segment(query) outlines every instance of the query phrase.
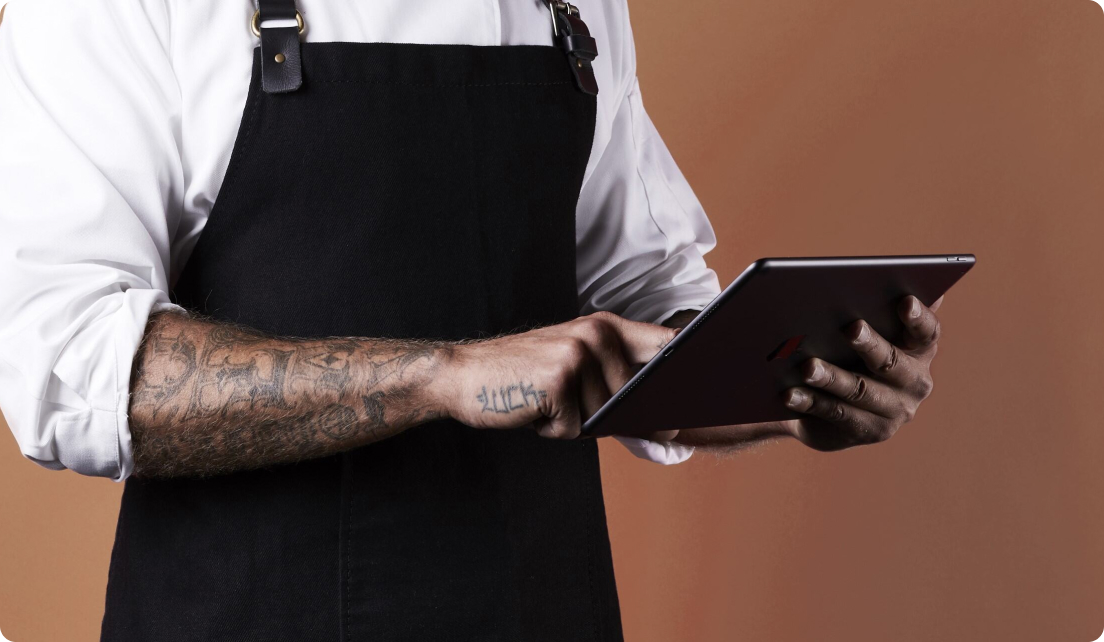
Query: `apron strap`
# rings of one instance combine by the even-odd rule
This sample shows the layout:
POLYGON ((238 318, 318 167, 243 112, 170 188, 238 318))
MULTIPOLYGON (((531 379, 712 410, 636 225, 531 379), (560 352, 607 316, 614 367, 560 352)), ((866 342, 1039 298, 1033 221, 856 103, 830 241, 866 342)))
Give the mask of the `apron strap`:
POLYGON ((262 89, 267 93, 285 93, 297 90, 302 85, 302 76, 299 34, 304 30, 304 24, 301 14, 297 11, 294 0, 253 0, 257 9, 252 18, 251 24, 252 32, 260 38, 262 82, 262 89), (276 19, 296 19, 297 26, 262 28, 263 21, 276 19))
MULTIPOLYGON (((262 64, 262 88, 267 93, 285 93, 297 90, 302 85, 302 77, 299 34, 303 31, 304 25, 301 14, 296 10, 295 0, 255 0, 257 10, 253 16, 251 25, 254 33, 260 37, 262 64), (261 24, 267 19, 297 19, 297 26, 261 28, 261 24)), ((558 0, 547 0, 552 17, 553 33, 566 53, 571 70, 580 90, 591 95, 597 95, 599 90, 591 62, 598 56, 597 44, 575 6, 558 0)))
POLYGON ((591 63, 598 55, 597 45, 588 28, 581 18, 578 8, 569 3, 556 0, 547 0, 552 17, 553 34, 559 41, 566 54, 577 85, 582 92, 592 95, 597 95, 599 90, 591 63))

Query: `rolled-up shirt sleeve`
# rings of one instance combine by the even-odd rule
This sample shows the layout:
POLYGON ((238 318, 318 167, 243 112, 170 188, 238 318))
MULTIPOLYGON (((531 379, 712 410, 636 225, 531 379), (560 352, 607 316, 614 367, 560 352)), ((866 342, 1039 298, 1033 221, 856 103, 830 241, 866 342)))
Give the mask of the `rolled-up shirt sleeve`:
MULTIPOLYGON (((661 324, 678 311, 703 308, 721 292, 717 276, 706 264, 703 256, 717 244, 710 221, 645 110, 636 71, 635 49, 625 7, 620 48, 614 52, 616 85, 601 90, 618 92, 608 130, 597 130, 594 153, 601 154, 581 191, 577 231, 578 265, 577 273, 582 313, 606 310, 636 320, 661 324)), ((688 459, 694 448, 675 443, 659 444, 638 439, 620 439, 636 456, 665 464, 678 463, 688 459)))
POLYGON ((169 16, 164 2, 131 0, 14 0, 7 5, 0 29, 0 408, 24 455, 45 467, 122 480, 133 470, 127 414, 131 366, 151 311, 170 308, 166 271, 171 233, 179 215, 184 172, 180 158, 180 99, 169 52, 169 16))
POLYGON ((580 206, 597 213, 587 217, 587 225, 577 230, 579 252, 578 275, 583 314, 606 309, 635 320, 660 323, 682 309, 703 309, 720 291, 718 277, 706 264, 703 256, 715 246, 716 238, 708 218, 644 109, 638 80, 632 78, 631 87, 611 124, 611 135, 600 160, 581 193, 580 206))

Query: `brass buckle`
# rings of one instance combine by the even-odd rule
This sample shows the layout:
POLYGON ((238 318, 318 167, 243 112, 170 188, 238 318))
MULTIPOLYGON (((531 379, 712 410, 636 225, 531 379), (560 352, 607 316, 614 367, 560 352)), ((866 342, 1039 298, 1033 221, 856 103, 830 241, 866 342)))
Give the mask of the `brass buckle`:
MULTIPOLYGON (((261 36, 259 15, 260 11, 256 10, 253 15, 250 22, 250 27, 253 34, 257 37, 261 36)), ((296 20, 299 34, 302 34, 305 28, 305 23, 300 12, 296 10, 296 20)))

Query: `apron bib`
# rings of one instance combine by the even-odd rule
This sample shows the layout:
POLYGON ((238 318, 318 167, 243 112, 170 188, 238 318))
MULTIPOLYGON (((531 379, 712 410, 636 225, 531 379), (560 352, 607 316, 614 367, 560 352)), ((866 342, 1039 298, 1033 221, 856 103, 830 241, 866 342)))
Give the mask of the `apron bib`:
MULTIPOLYGON (((575 264, 575 211, 592 141, 596 107, 589 64, 593 43, 570 6, 559 6, 558 46, 480 46, 355 43, 299 43, 295 28, 262 29, 241 124, 217 203, 173 293, 176 303, 203 314, 281 335, 393 337, 454 340, 487 336, 570 320, 578 315, 575 264)), ((332 457, 203 479, 130 479, 126 481, 109 574, 102 640, 620 640, 622 636, 595 440, 568 442, 542 439, 529 430, 475 430, 451 421, 435 421, 378 443, 332 457)), ((266 17, 295 16, 293 1, 260 3, 266 17)))

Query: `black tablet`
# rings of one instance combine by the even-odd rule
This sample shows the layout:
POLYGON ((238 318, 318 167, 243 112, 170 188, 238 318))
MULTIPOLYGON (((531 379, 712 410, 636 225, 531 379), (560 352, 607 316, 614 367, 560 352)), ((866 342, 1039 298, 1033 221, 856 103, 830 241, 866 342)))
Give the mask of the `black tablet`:
POLYGON ((901 298, 911 293, 929 306, 973 267, 976 258, 970 254, 914 256, 807 258, 764 258, 753 263, 660 352, 583 425, 583 434, 597 436, 613 434, 632 435, 649 431, 732 425, 789 419, 801 416, 783 406, 782 391, 802 383, 799 365, 814 356, 854 371, 867 372, 863 363, 849 345, 842 328, 861 318, 890 341, 899 342, 906 331, 896 312, 901 298))

